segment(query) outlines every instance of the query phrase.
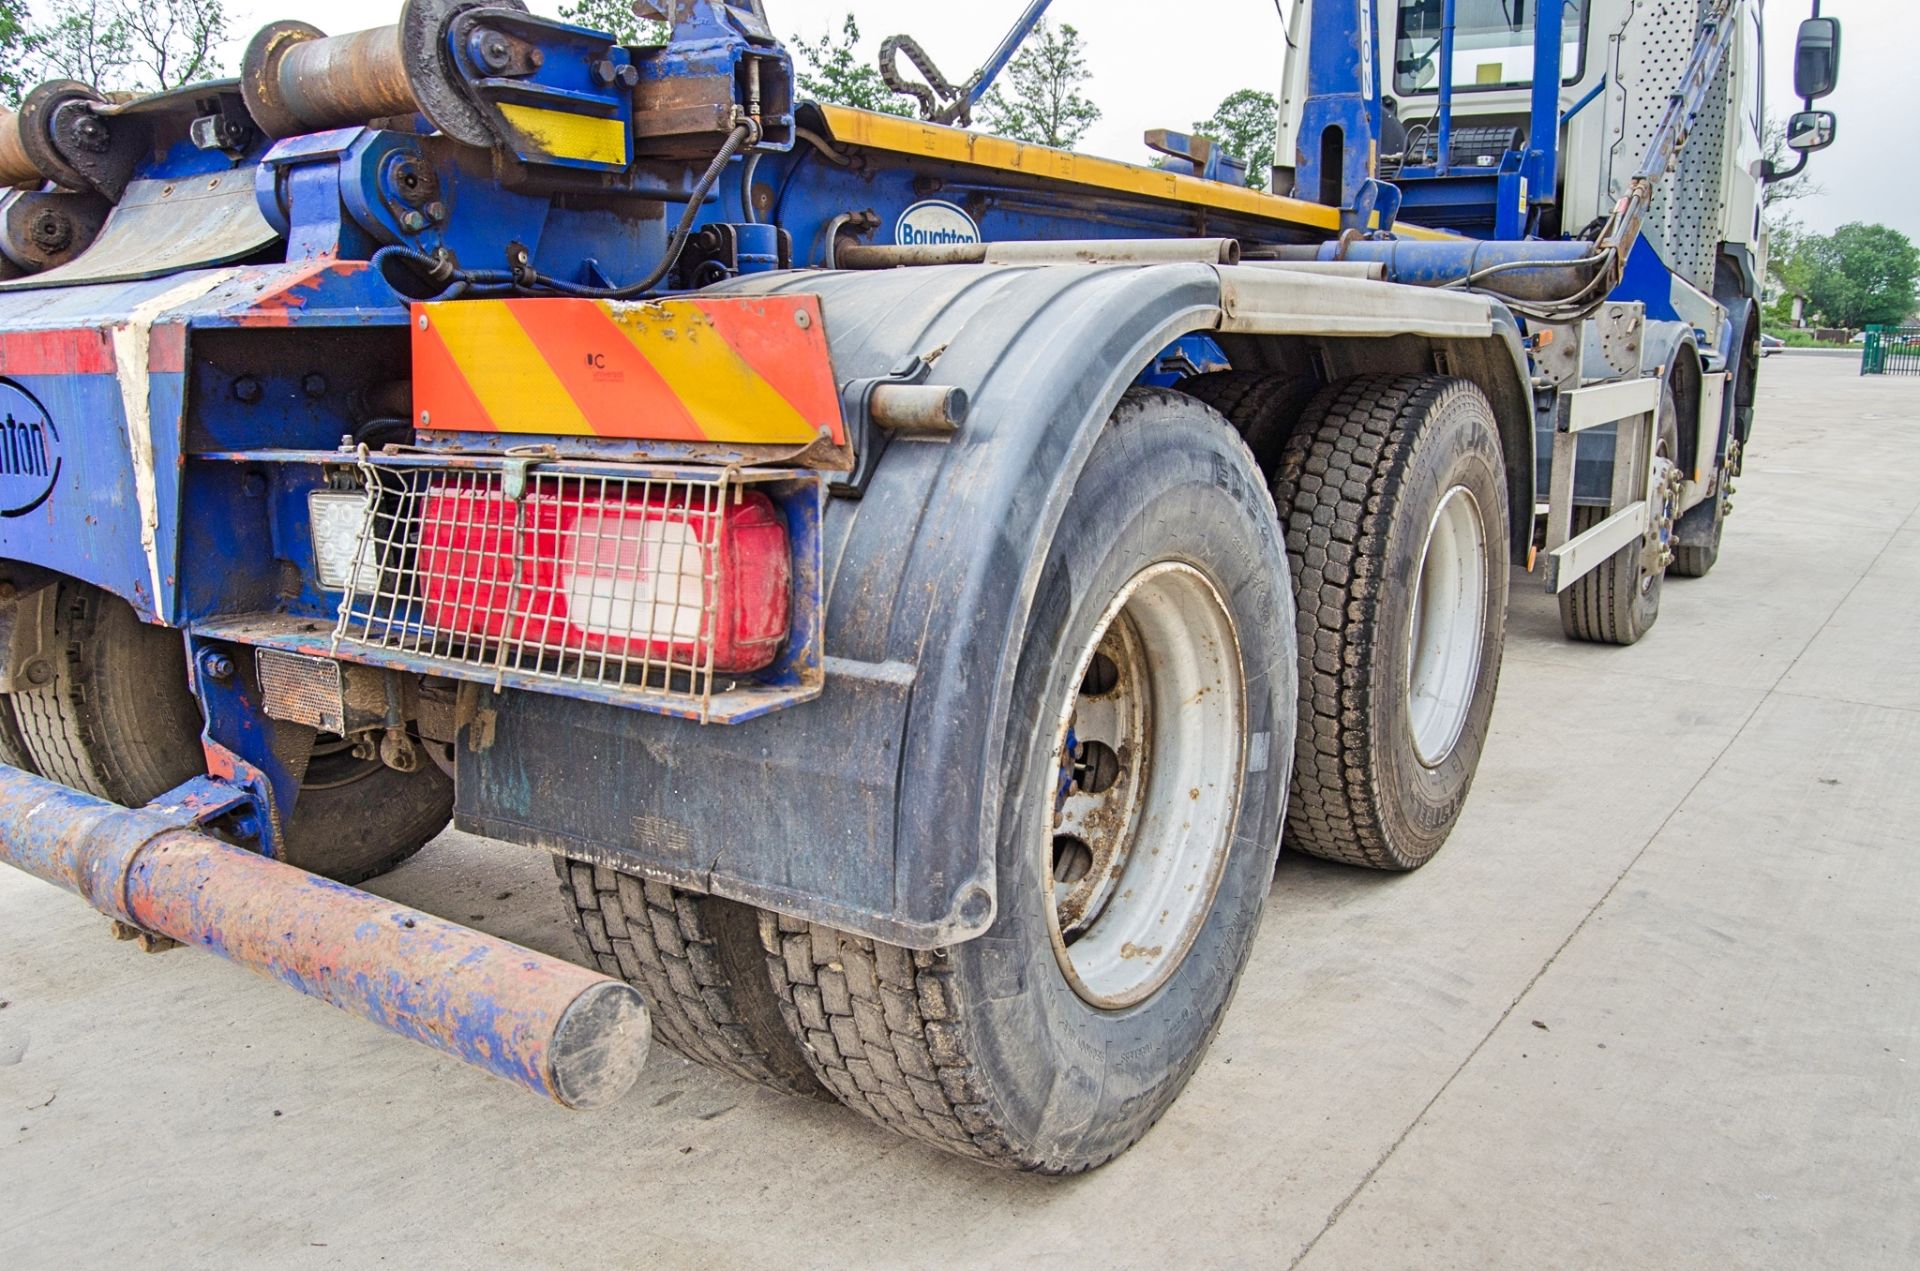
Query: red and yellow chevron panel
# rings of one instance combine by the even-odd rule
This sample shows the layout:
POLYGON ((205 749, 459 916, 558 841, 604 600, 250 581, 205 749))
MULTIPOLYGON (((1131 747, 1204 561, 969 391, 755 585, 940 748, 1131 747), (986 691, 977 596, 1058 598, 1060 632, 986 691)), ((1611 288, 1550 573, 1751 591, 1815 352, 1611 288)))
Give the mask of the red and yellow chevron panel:
POLYGON ((638 302, 561 298, 451 300, 416 304, 412 326, 414 408, 418 427, 430 430, 578 436, 734 445, 804 445, 823 437, 843 446, 846 432, 817 297, 810 296, 683 298, 638 302))

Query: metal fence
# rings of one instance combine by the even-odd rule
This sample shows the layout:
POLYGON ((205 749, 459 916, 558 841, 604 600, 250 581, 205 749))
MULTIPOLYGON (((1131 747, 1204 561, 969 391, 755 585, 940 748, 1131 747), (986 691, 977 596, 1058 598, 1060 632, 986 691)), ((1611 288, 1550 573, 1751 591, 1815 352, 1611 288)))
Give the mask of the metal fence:
POLYGON ((1867 327, 1861 366, 1861 374, 1920 375, 1920 326, 1876 326, 1867 327))

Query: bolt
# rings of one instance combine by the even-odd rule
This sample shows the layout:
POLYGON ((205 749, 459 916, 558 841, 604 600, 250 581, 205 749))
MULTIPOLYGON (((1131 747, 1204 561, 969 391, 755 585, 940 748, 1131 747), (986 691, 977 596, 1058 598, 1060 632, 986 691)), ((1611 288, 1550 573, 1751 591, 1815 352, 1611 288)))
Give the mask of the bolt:
POLYGON ((528 50, 527 57, 529 65, 536 70, 544 66, 545 56, 544 51, 538 48, 528 50))
POLYGON ((103 121, 90 114, 81 117, 73 125, 74 138, 83 148, 96 153, 104 152, 109 146, 111 139, 110 133, 103 121))
POLYGON ((18 589, 16 584, 10 581, 0 581, 0 601, 9 601, 15 599, 18 594, 18 589))
POLYGON ((813 323, 810 314, 804 309, 795 310, 794 317, 797 325, 801 330, 809 329, 813 323))
POLYGON ((486 29, 474 33, 472 47, 478 60, 486 69, 496 72, 505 71, 512 63, 512 46, 505 37, 498 32, 486 29))
POLYGON ((447 208, 443 202, 436 200, 428 203, 424 209, 427 220, 438 223, 445 220, 447 216, 447 208))
POLYGON ((230 390, 234 399, 243 404, 255 404, 263 397, 263 386, 255 376, 243 375, 233 381, 230 390))
POLYGON ((24 669, 25 678, 33 685, 44 685, 50 682, 54 678, 52 666, 44 659, 36 658, 29 662, 24 669))
POLYGON ((324 376, 318 373, 309 373, 302 379, 302 390, 309 398, 317 398, 325 395, 328 390, 328 381, 324 376))
POLYGON ((617 78, 617 70, 615 64, 609 59, 600 59, 593 62, 590 68, 592 79, 598 85, 604 87, 611 86, 617 78))
POLYGON ((58 252, 69 246, 73 239, 73 228, 69 219, 53 208, 45 208, 36 214, 30 224, 29 231, 34 244, 48 253, 58 252))
POLYGON ((421 212, 410 209, 400 215, 399 222, 403 229, 411 233, 423 230, 428 222, 421 212))
POLYGON ((637 85, 640 78, 638 68, 629 64, 620 66, 617 73, 617 80, 622 87, 631 89, 637 85))
POLYGON ((422 410, 419 415, 420 421, 420 425, 424 427, 430 425, 430 413, 426 410, 422 410))
POLYGON ((427 330, 429 326, 429 320, 426 314, 422 314, 418 317, 417 324, 420 330, 427 330))
POLYGON ((215 681, 225 681, 231 679, 237 669, 232 659, 223 653, 211 652, 203 655, 202 666, 208 676, 215 681))

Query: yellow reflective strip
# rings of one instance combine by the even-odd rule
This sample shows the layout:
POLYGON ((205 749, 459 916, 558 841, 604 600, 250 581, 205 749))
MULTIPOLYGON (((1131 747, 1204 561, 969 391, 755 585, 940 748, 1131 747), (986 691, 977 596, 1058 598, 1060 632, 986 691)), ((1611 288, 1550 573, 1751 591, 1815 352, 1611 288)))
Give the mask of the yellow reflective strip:
POLYGON ((734 443, 805 443, 816 439, 816 430, 785 397, 747 364, 694 304, 682 300, 615 306, 602 301, 602 308, 658 373, 708 439, 734 443))
POLYGON ((501 432, 577 435, 594 435, 594 431, 569 393, 502 300, 467 300, 432 306, 431 318, 448 352, 475 395, 501 432))
POLYGON ((624 167, 627 162, 627 133, 625 123, 619 119, 607 119, 515 104, 501 104, 499 108, 504 118, 544 152, 555 157, 624 167))
MULTIPOLYGON (((835 141, 945 161, 970 164, 1052 180, 1200 206, 1337 233, 1340 228, 1339 211, 1317 203, 1280 196, 1185 175, 837 105, 819 104, 835 141)), ((1455 236, 1399 222, 1394 232, 1410 239, 1444 240, 1455 236)))

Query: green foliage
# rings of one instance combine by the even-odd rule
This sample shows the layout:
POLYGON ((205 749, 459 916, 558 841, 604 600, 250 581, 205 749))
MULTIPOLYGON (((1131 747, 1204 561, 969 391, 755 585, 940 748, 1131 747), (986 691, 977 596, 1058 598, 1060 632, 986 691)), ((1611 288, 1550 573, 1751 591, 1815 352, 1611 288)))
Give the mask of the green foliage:
POLYGON ((1193 124, 1193 133, 1213 140, 1229 154, 1246 163, 1248 172, 1247 184, 1253 189, 1266 191, 1270 180, 1279 121, 1279 103, 1273 95, 1258 90, 1241 89, 1224 98, 1210 118, 1193 124))
MULTIPOLYGON (((1823 193, 1824 189, 1804 174, 1786 180, 1769 182, 1761 185, 1762 206, 1770 212, 1789 202, 1823 193)), ((1787 147, 1784 122, 1770 115, 1765 122, 1763 133, 1763 158, 1776 169, 1783 170, 1794 167, 1800 157, 1787 147)))
POLYGON ((577 3, 560 5, 556 14, 560 19, 577 25, 611 33, 619 44, 627 46, 644 46, 665 44, 668 35, 666 23, 639 19, 634 12, 631 0, 578 0, 577 3))
POLYGON ((1808 309, 1829 324, 1856 329, 1873 324, 1899 325, 1915 312, 1920 275, 1920 250, 1903 234, 1887 226, 1856 223, 1841 226, 1830 235, 1808 235, 1791 242, 1779 275, 1790 291, 1806 296, 1808 309))
POLYGON ((33 36, 30 29, 31 13, 25 0, 0 0, 0 98, 10 105, 17 105, 22 95, 31 85, 26 68, 33 46, 33 36))
POLYGON ((819 101, 904 117, 913 113, 911 103, 890 92, 876 67, 861 60, 855 51, 860 39, 860 30, 851 12, 845 16, 839 41, 826 34, 811 43, 801 38, 790 41, 790 48, 796 58, 796 76, 799 96, 819 101))
POLYGON ((221 0, 59 0, 51 9, 51 22, 26 33, 19 45, 22 88, 52 78, 72 78, 105 91, 156 92, 223 75, 220 52, 229 38, 229 20, 221 0))
POLYGON ((1056 28, 1043 20, 1005 70, 1001 83, 1010 84, 1011 94, 996 85, 985 98, 987 124, 995 132, 1014 139, 1061 149, 1072 148, 1103 113, 1079 89, 1091 78, 1077 28, 1065 23, 1056 28))

